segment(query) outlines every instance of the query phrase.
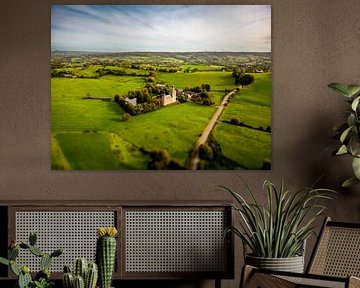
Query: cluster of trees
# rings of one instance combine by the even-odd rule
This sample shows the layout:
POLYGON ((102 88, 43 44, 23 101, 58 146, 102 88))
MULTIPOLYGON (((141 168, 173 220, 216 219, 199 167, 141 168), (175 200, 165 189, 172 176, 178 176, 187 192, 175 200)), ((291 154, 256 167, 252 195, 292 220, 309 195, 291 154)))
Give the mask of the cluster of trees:
POLYGON ((201 86, 196 86, 191 88, 187 87, 183 89, 186 91, 191 91, 195 93, 199 93, 203 91, 205 91, 209 92, 211 89, 211 88, 210 84, 204 83, 206 84, 201 84, 201 86))
POLYGON ((167 150, 154 150, 149 153, 150 157, 150 160, 148 164, 148 169, 151 170, 181 170, 186 169, 174 160, 171 159, 170 155, 167 150))
POLYGON ((145 89, 147 89, 148 93, 154 95, 164 95, 162 94, 168 95, 170 92, 170 88, 168 86, 162 85, 156 85, 149 83, 148 82, 145 86, 145 89))
MULTIPOLYGON (((149 96, 145 96, 146 94, 139 90, 140 91, 129 91, 130 94, 136 94, 136 99, 141 103, 137 102, 136 106, 128 102, 122 97, 118 95, 114 95, 114 102, 118 104, 125 112, 132 116, 150 112, 156 110, 160 108, 160 101, 154 97, 149 96)), ((125 122, 128 118, 127 116, 125 121, 125 122)))
POLYGON ((69 73, 63 70, 51 70, 51 77, 65 77, 66 74, 70 74, 69 73))
POLYGON ((170 93, 170 90, 168 86, 159 85, 155 85, 148 83, 144 89, 140 90, 128 91, 127 98, 132 99, 136 98, 136 105, 134 105, 125 100, 125 98, 118 95, 114 95, 114 102, 118 104, 125 112, 132 116, 150 112, 159 109, 161 106, 161 102, 157 96, 165 94, 166 95, 170 93))
POLYGON ((193 73, 198 71, 199 69, 195 67, 196 68, 192 68, 188 67, 182 72, 187 73, 193 73))
POLYGON ((191 98, 191 102, 192 101, 198 104, 203 105, 210 106, 214 104, 214 103, 211 99, 208 92, 206 91, 202 91, 202 92, 194 94, 191 98))
POLYGON ((103 76, 108 75, 125 76, 143 76, 145 75, 140 75, 135 72, 129 72, 124 69, 120 69, 106 68, 100 68, 96 70, 100 77, 103 76))
POLYGON ((235 83, 236 85, 240 85, 244 86, 252 84, 254 81, 254 76, 250 74, 245 74, 242 70, 238 69, 234 69, 232 73, 232 75, 235 79, 235 83))
POLYGON ((211 133, 210 135, 207 142, 206 143, 199 146, 199 155, 200 159, 210 161, 219 160, 220 157, 221 159, 222 153, 220 145, 215 139, 211 133))
POLYGON ((157 74, 155 71, 150 71, 146 79, 147 82, 156 82, 157 74))
POLYGON ((271 126, 267 126, 267 128, 265 129, 262 127, 254 127, 252 126, 239 121, 239 119, 237 118, 232 118, 230 121, 231 124, 234 125, 243 127, 260 131, 264 132, 271 133, 271 126))

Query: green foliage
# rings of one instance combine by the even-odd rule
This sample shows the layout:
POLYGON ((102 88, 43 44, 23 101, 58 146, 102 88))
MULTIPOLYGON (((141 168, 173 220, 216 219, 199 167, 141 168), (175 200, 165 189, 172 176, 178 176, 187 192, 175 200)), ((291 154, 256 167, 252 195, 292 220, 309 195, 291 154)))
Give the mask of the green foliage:
POLYGON ((314 232, 316 220, 324 213, 326 207, 319 204, 319 200, 330 199, 334 191, 327 189, 315 189, 311 187, 300 190, 295 193, 285 190, 283 183, 279 189, 271 181, 266 180, 263 184, 267 194, 267 202, 265 207, 258 203, 251 189, 244 183, 246 192, 252 201, 246 201, 245 198, 238 193, 222 185, 221 188, 230 193, 234 198, 236 202, 233 207, 240 217, 239 227, 229 227, 226 231, 227 233, 232 232, 241 238, 244 244, 248 246, 255 257, 277 258, 285 258, 300 255, 304 243, 314 232))
POLYGON ((341 95, 347 98, 347 101, 350 105, 350 110, 348 114, 346 122, 342 123, 333 129, 338 133, 340 142, 338 147, 334 154, 338 156, 348 154, 353 157, 352 166, 355 177, 352 177, 343 182, 342 187, 348 187, 352 185, 360 183, 360 113, 360 109, 359 105, 360 97, 360 85, 345 85, 338 83, 332 83, 327 86, 332 89, 341 95))
POLYGON ((50 282, 43 278, 41 279, 33 282, 33 288, 50 288, 54 286, 54 282, 50 282))
POLYGON ((199 155, 200 159, 211 160, 212 160, 214 156, 213 153, 213 149, 206 143, 199 146, 199 155))

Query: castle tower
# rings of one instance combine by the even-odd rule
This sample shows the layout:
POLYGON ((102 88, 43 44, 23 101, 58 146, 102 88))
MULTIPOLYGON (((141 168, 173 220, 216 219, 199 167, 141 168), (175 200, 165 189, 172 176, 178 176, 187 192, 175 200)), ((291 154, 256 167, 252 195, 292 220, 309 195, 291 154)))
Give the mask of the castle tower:
POLYGON ((172 101, 175 102, 177 98, 176 95, 176 91, 173 85, 172 88, 171 93, 172 101))

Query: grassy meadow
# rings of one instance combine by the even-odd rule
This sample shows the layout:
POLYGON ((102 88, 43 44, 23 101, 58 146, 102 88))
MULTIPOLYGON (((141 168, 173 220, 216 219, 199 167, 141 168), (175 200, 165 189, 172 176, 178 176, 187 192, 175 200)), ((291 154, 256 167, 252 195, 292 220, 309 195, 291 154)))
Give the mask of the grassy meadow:
MULTIPOLYGON (((175 73, 157 72, 157 82, 181 89, 198 86, 204 83, 211 84, 210 97, 215 104, 210 106, 201 105, 191 102, 166 106, 151 112, 125 118, 125 111, 113 101, 115 94, 125 98, 128 91, 143 89, 147 83, 145 75, 150 72, 142 67, 135 69, 125 66, 126 74, 122 76, 112 75, 100 76, 97 71, 105 64, 88 64, 85 68, 77 66, 82 62, 77 58, 76 64, 66 63, 66 67, 53 69, 79 75, 79 77, 51 77, 51 159, 52 169, 67 170, 147 170, 150 159, 149 152, 156 150, 166 150, 173 161, 186 168, 195 143, 226 93, 225 89, 232 90, 236 88, 231 71, 226 71, 222 65, 184 63, 183 59, 177 61, 165 58, 161 63, 166 66, 169 61, 180 70, 175 73), (183 71, 188 68, 197 70, 187 73, 183 71), (89 96, 95 99, 82 99, 89 96)), ((212 134, 221 147, 223 156, 238 164, 242 169, 262 169, 263 162, 271 159, 271 133, 254 128, 262 127, 264 130, 271 126, 271 72, 267 73, 254 73, 255 82, 243 88, 227 105, 212 134), (229 124, 232 118, 236 118, 252 128, 229 124)), ((127 57, 126 61, 141 61, 135 57, 127 57)), ((105 68, 118 69, 116 65, 111 63, 105 68)), ((151 66, 155 60, 151 58, 151 66)))

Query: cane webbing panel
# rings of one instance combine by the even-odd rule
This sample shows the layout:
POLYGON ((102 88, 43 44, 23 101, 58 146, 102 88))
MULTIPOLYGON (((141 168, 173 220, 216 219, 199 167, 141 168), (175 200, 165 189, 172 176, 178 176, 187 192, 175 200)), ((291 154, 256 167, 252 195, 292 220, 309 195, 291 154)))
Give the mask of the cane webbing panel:
POLYGON ((227 270, 225 243, 224 245, 223 234, 226 224, 225 214, 224 211, 211 211, 199 210, 195 211, 183 210, 138 210, 138 211, 125 211, 125 272, 143 272, 147 273, 156 272, 220 272, 227 270))
POLYGON ((326 226, 324 230, 313 262, 309 272, 315 274, 337 276, 353 276, 360 277, 360 228, 326 226))
MULTIPOLYGON (((96 228, 110 226, 115 226, 115 211, 16 211, 16 242, 24 241, 28 243, 29 232, 37 232, 37 246, 45 252, 50 253, 57 249, 62 248, 66 251, 64 254, 53 259, 50 271, 54 272, 62 272, 64 264, 72 267, 75 258, 84 257, 91 261, 95 261, 96 241, 96 228)), ((22 263, 28 265, 31 271, 40 271, 40 258, 33 255, 28 251, 23 251, 22 248, 18 258, 18 263, 22 263)))
POLYGON ((282 279, 286 280, 297 285, 293 287, 320 287, 325 288, 323 287, 330 288, 344 288, 346 287, 345 283, 345 279, 341 282, 338 281, 326 280, 318 278, 312 278, 289 276, 276 276, 282 279))

